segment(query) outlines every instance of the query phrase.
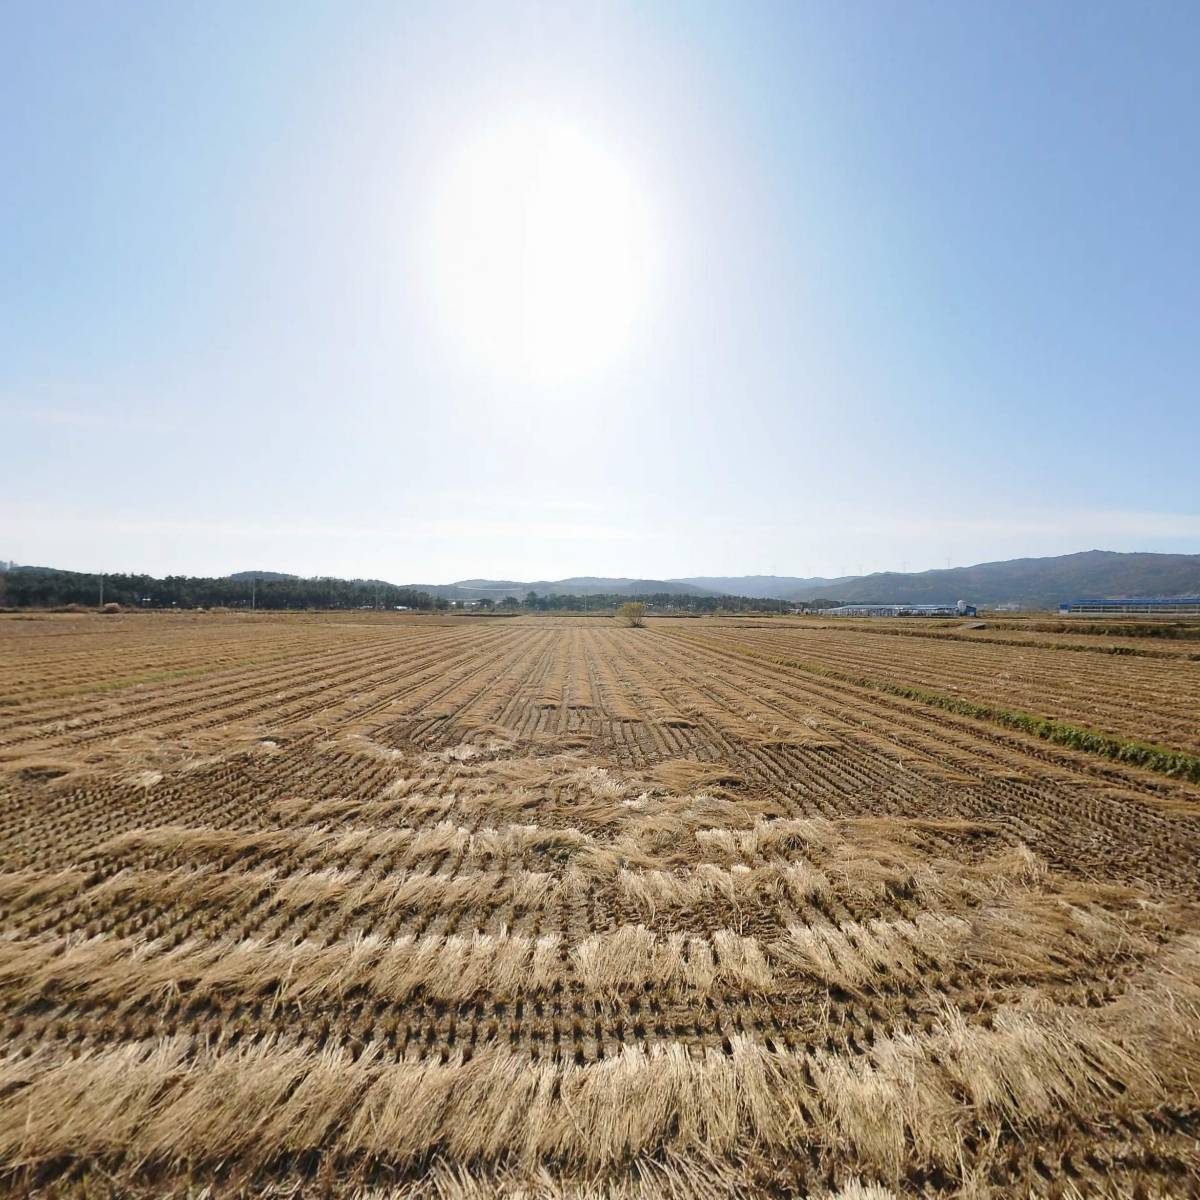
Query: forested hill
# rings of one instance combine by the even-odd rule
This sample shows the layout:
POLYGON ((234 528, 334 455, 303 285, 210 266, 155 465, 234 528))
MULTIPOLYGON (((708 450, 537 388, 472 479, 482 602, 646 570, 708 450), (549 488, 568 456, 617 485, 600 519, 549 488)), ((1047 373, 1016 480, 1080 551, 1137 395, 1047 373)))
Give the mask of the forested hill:
MULTIPOLYGON (((279 609, 351 609, 365 607, 432 609, 436 601, 428 593, 375 580, 349 580, 321 577, 308 579, 265 572, 246 572, 249 578, 168 576, 162 579, 147 575, 111 574, 103 576, 103 600, 131 607, 171 608, 220 607, 279 609)), ((101 600, 101 581, 98 575, 38 567, 15 567, 0 573, 0 605, 50 607, 69 604, 95 605, 101 600)))

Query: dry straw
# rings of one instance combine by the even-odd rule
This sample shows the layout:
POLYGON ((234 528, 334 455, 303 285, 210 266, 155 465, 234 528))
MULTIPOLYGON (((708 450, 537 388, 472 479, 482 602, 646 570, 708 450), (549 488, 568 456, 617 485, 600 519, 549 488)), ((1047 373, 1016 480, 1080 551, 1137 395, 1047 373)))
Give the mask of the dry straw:
POLYGON ((691 1052, 678 1041, 626 1048, 613 1057, 582 1065, 539 1060, 499 1049, 410 1062, 388 1061, 374 1042, 360 1056, 271 1038, 214 1050, 183 1036, 84 1051, 73 1057, 51 1047, 0 1062, 0 1160, 9 1164, 45 1162, 66 1155, 196 1163, 234 1156, 247 1165, 265 1167, 282 1155, 316 1150, 350 1158, 365 1154, 402 1165, 441 1151, 462 1162, 558 1162, 590 1170, 616 1168, 631 1157, 668 1149, 676 1154, 729 1156, 810 1144, 882 1179, 900 1177, 911 1146, 920 1160, 953 1170, 964 1154, 960 1096, 965 1095, 976 1120, 1032 1130, 1069 1110, 1077 1118, 1101 1119, 1121 1106, 1151 1107, 1167 1098, 1158 1066, 1164 1055, 1184 1055, 1190 1070, 1200 1065, 1196 1016, 1159 1003, 1132 1032, 1115 1033, 1102 1013, 1003 1010, 988 1029, 947 1008, 927 1035, 899 1034, 877 1040, 869 1055, 791 1054, 738 1035, 727 1051, 691 1052))

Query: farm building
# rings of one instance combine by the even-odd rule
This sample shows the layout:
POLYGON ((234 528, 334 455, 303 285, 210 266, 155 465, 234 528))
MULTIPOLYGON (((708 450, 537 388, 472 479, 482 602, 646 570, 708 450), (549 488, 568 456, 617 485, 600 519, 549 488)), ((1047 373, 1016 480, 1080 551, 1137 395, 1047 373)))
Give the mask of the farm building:
POLYGON ((1064 601, 1059 604, 1059 613, 1063 615, 1119 615, 1123 614, 1177 616, 1187 615, 1200 616, 1200 596, 1170 598, 1152 597, 1129 598, 1091 599, 1064 601))
POLYGON ((960 601, 955 604, 857 604, 845 605, 826 610, 824 615, 855 617, 891 617, 914 616, 922 617, 959 616, 977 616, 977 609, 960 601))

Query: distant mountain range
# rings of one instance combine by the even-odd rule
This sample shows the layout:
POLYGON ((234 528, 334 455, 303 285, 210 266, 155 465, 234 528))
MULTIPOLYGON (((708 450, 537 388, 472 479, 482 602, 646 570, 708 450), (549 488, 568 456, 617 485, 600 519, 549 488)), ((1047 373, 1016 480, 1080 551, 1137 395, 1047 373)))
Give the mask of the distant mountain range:
MULTIPOLYGON (((524 598, 530 590, 542 595, 629 595, 663 593, 709 597, 723 595, 801 602, 827 598, 844 602, 951 603, 959 599, 978 605, 1017 604, 1031 608, 1053 608, 1062 600, 1100 597, 1200 595, 1200 555, 1129 553, 1093 550, 1055 557, 1026 558, 915 573, 886 572, 846 577, 714 576, 659 579, 588 577, 531 581, 468 579, 446 584, 409 584, 404 586, 450 600, 524 598)), ((256 570, 238 572, 227 577, 234 580, 284 581, 299 578, 286 573, 256 570)), ((54 569, 23 567, 0 560, 0 571, 50 571, 54 569)))
POLYGON ((824 598, 853 602, 938 603, 963 599, 981 605, 1015 603, 1034 608, 1050 608, 1067 599, 1130 596, 1175 596, 1200 594, 1200 555, 1129 553, 1093 550, 1055 557, 1026 558, 914 573, 884 572, 845 578, 711 577, 687 579, 688 583, 729 594, 761 596, 800 601, 824 598))
POLYGON ((822 598, 853 602, 936 603, 963 599, 978 606, 1011 603, 1034 608, 1050 608, 1067 599, 1145 595, 1200 595, 1200 555, 1129 553, 1093 550, 1061 556, 1019 559, 914 573, 883 572, 860 576, 802 578, 773 576, 689 577, 674 579, 643 579, 578 577, 554 581, 506 581, 471 579, 444 585, 413 584, 409 586, 449 599, 523 597, 531 590, 541 594, 645 594, 658 592, 701 595, 735 595, 802 602, 822 598))
MULTIPOLYGON (((522 600, 530 590, 542 595, 639 595, 659 593, 683 594, 700 596, 722 594, 679 580, 584 577, 573 577, 555 581, 525 581, 469 579, 447 584, 415 584, 407 585, 435 596, 453 600, 489 598, 499 602, 509 595, 522 600)), ((725 594, 749 594, 729 592, 725 594)))
POLYGON ((800 577, 752 575, 735 577, 691 577, 670 581, 672 585, 685 584, 701 589, 705 594, 750 596, 766 598, 789 600, 825 597, 833 598, 835 588, 868 576, 818 577, 800 577))

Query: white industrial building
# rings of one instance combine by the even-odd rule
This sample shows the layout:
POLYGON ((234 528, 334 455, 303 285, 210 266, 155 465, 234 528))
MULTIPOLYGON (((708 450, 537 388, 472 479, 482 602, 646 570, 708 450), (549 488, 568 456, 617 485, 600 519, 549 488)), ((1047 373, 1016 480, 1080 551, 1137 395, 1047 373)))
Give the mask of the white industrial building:
POLYGON ((961 600, 954 604, 849 604, 825 610, 823 615, 852 617, 902 617, 906 616, 927 617, 977 616, 977 609, 961 600))

